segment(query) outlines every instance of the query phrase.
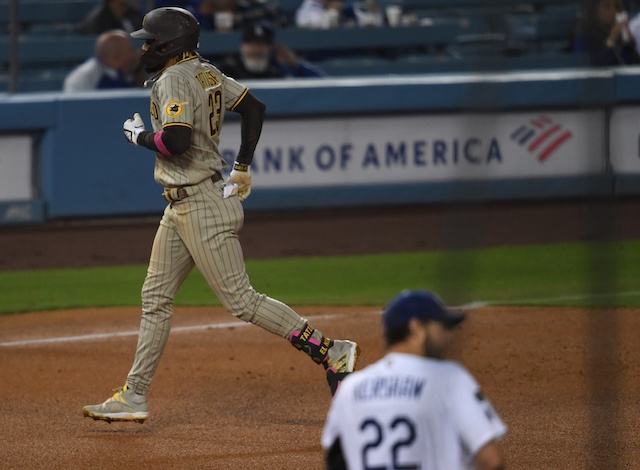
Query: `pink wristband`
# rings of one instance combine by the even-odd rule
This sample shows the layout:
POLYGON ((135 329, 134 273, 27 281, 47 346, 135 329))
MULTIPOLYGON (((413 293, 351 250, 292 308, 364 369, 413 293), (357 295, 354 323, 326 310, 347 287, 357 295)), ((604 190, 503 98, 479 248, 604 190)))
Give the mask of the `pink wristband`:
POLYGON ((162 137, 163 131, 160 131, 154 134, 154 142, 159 151, 164 155, 168 156, 172 155, 166 147, 163 141, 162 142, 162 137))

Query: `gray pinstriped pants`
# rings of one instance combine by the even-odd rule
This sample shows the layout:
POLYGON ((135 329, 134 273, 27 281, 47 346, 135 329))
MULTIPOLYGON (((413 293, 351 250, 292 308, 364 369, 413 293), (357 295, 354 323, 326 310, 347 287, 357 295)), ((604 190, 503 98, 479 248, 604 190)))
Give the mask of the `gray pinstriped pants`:
POLYGON ((153 245, 147 274, 142 290, 142 316, 137 348, 133 364, 127 378, 127 386, 139 393, 146 393, 152 380, 169 336, 172 317, 174 296, 193 267, 197 267, 227 310, 233 315, 245 321, 250 322, 270 332, 286 338, 294 331, 302 328, 306 321, 286 305, 254 290, 246 273, 242 250, 237 233, 243 225, 244 214, 241 202, 235 197, 222 199, 223 180, 215 183, 208 179, 198 185, 194 194, 167 207, 157 230, 153 245))

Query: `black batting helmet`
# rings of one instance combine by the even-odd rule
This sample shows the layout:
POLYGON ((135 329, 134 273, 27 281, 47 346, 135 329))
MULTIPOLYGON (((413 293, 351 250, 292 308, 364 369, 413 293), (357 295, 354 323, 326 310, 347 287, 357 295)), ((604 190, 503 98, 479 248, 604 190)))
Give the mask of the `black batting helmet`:
POLYGON ((149 47, 141 56, 141 61, 146 67, 148 72, 160 70, 168 60, 184 52, 197 50, 199 43, 200 25, 192 13, 182 8, 176 7, 164 7, 155 9, 146 14, 143 20, 142 28, 131 33, 132 38, 145 39, 149 47))

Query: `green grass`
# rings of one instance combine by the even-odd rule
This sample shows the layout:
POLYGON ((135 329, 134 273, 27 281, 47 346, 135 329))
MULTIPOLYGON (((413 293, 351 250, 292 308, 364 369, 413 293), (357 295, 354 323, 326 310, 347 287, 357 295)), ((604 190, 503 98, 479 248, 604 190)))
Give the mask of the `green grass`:
MULTIPOLYGON (((407 288, 426 288, 436 291, 450 304, 460 304, 475 301, 487 301, 498 304, 640 306, 640 290, 637 286, 637 271, 640 264, 640 241, 590 244, 559 244, 539 246, 509 247, 449 252, 420 252, 340 257, 314 257, 247 261, 247 269, 254 287, 258 290, 292 305, 383 305, 401 290, 407 288)), ((35 270, 12 272, 0 272, 0 313, 9 313, 67 308, 122 306, 140 306, 140 291, 146 270, 146 265, 78 269, 35 270)), ((217 305, 218 301, 198 272, 194 270, 176 296, 176 305, 217 305)))

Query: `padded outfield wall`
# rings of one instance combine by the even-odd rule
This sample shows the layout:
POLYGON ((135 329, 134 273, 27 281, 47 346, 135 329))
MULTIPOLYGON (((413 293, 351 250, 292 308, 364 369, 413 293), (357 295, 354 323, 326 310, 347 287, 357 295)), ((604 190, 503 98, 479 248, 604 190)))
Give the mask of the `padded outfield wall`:
MULTIPOLYGON (((432 203, 462 201, 580 197, 610 194, 637 194, 640 168, 640 69, 631 68, 616 70, 584 70, 468 75, 445 75, 245 82, 267 106, 267 117, 252 169, 254 194, 244 203, 247 210, 432 203)), ((147 116, 149 90, 135 90, 66 95, 61 93, 6 95, 0 104, 0 223, 20 223, 45 219, 158 214, 166 204, 153 178, 153 156, 148 150, 128 145, 122 133, 122 122, 136 111, 147 116)), ((226 161, 232 161, 240 139, 239 120, 229 112, 221 136, 221 150, 226 161)))

